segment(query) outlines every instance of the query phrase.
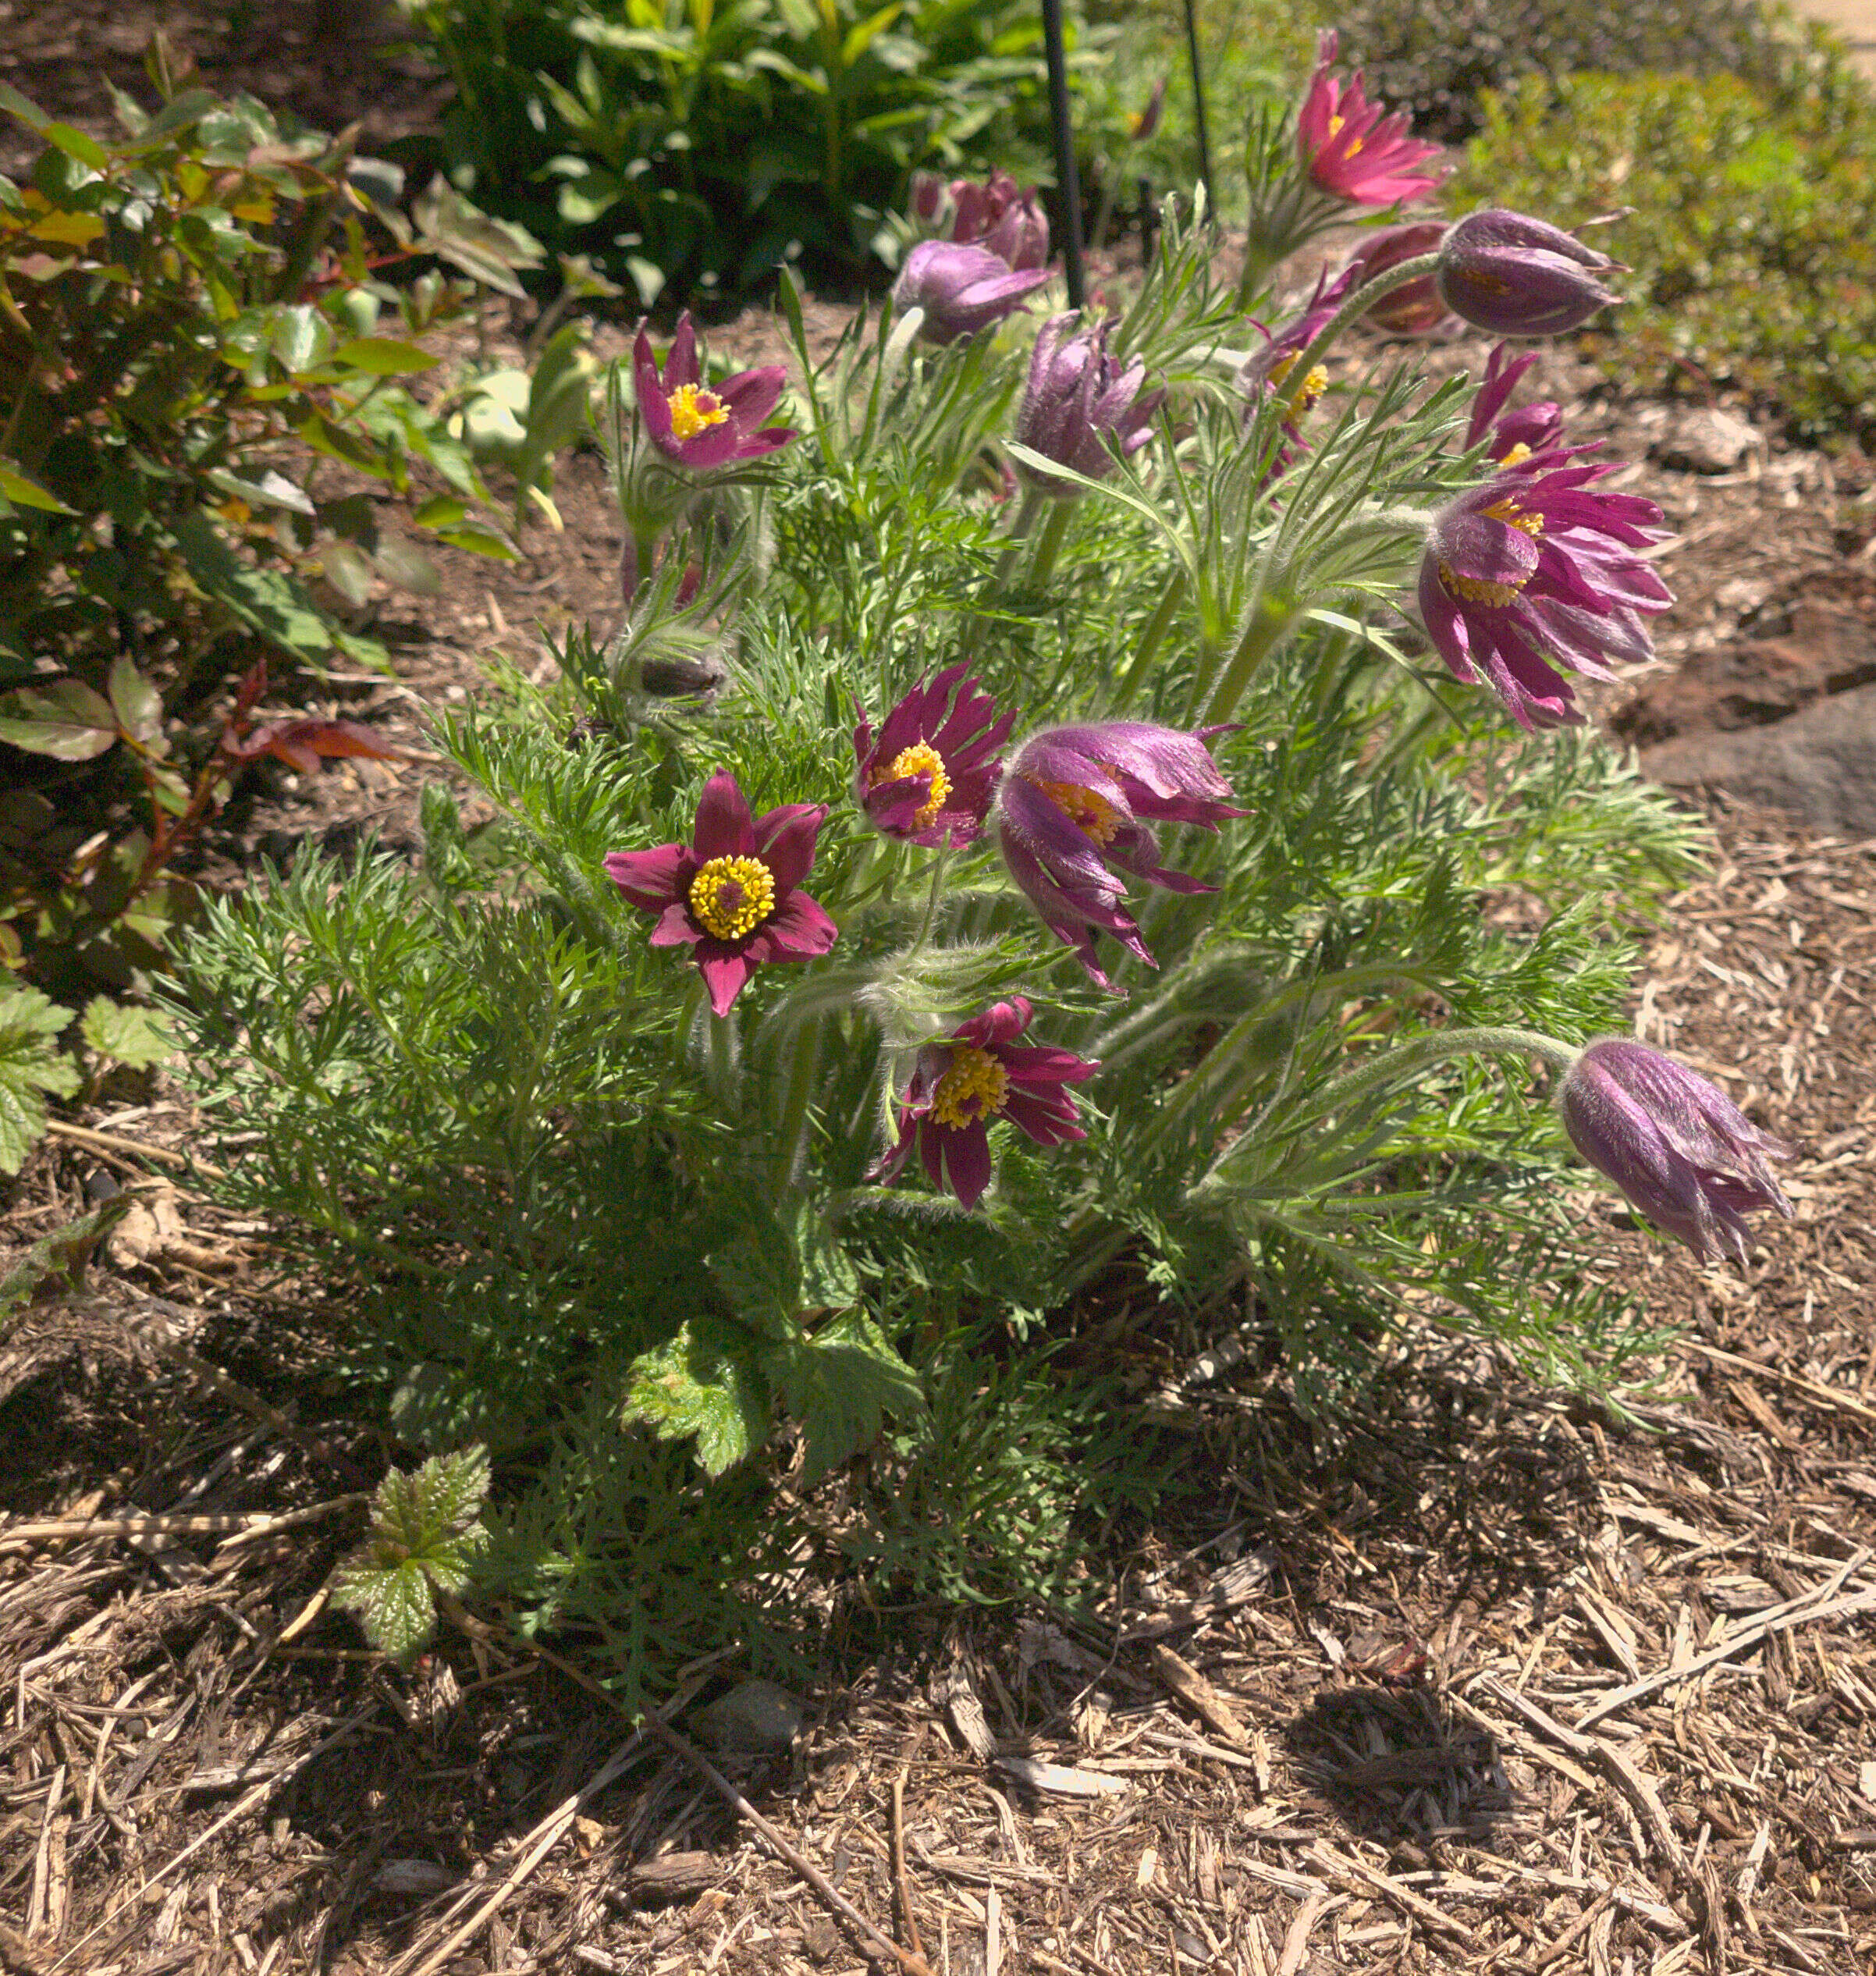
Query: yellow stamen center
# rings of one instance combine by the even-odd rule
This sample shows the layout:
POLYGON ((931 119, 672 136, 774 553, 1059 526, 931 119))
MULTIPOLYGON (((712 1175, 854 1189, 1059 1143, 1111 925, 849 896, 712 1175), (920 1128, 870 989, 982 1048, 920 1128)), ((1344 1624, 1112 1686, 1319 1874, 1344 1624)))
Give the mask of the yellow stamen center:
POLYGON ((747 857, 719 857, 709 860, 697 872, 690 884, 688 901, 691 914, 709 933, 724 941, 741 939, 751 933, 773 909, 776 890, 772 872, 761 860, 747 857))
POLYGON ((962 1128, 995 1116, 1004 1108, 1010 1079, 1005 1065, 991 1053, 972 1045, 954 1045, 950 1064, 933 1090, 929 1115, 932 1121, 953 1129, 962 1128))
POLYGON ((1526 442, 1519 442, 1515 443, 1502 457, 1500 464, 1502 467, 1509 468, 1520 465, 1532 457, 1533 449, 1526 442))
MULTIPOLYGON (((1528 574, 1516 574, 1510 582, 1498 582, 1460 576, 1444 561, 1438 566, 1441 580, 1450 594, 1459 600, 1501 608, 1510 605, 1528 581, 1528 574)), ((1480 511, 1486 517, 1518 529, 1534 538, 1542 535, 1544 526, 1542 515, 1522 510, 1512 498, 1508 496, 1480 511)))
POLYGON ((688 441, 711 427, 725 422, 730 416, 728 408, 716 393, 694 384, 684 384, 667 396, 673 436, 680 441, 688 441))
MULTIPOLYGON (((1327 142, 1332 142, 1345 126, 1348 119, 1338 113, 1331 116, 1329 123, 1327 142)), ((1345 151, 1345 156, 1352 157, 1363 149, 1364 140, 1358 137, 1350 141, 1345 151)))
MULTIPOLYGON (((1284 415, 1292 421, 1313 408, 1327 388, 1329 376, 1325 367, 1320 364, 1312 367, 1294 393, 1284 402, 1284 415)), ((1292 353, 1275 361, 1268 375, 1273 389, 1278 390, 1295 367, 1298 354, 1292 353)))
POLYGON ((918 743, 901 752, 883 771, 876 772, 872 779, 872 786, 925 774, 929 780, 928 799, 910 819, 915 829, 924 830, 935 820, 950 792, 951 784, 942 756, 926 743, 918 743))
POLYGON ((1035 784, 1097 848, 1105 848, 1117 834, 1123 820, 1121 813, 1110 801, 1096 792, 1081 785, 1066 783, 1037 780, 1035 784))

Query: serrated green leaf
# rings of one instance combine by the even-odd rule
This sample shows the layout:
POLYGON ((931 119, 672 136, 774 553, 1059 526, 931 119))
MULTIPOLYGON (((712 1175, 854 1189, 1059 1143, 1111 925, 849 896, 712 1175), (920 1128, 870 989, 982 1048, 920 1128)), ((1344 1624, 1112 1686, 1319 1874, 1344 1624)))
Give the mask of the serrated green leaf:
POLYGON ((785 1339, 798 1334, 801 1304, 799 1263, 793 1237, 773 1216, 765 1215, 758 1221, 744 1225, 729 1244, 709 1255, 705 1260, 712 1277, 737 1316, 753 1330, 770 1338, 785 1339))
POLYGON ((876 1439, 886 1416, 901 1420, 923 1409, 923 1395, 915 1375, 863 1312, 843 1312, 814 1336, 773 1349, 763 1362, 787 1413, 801 1425, 805 1439, 802 1483, 808 1486, 876 1439))
POLYGON ((80 1075, 71 1059, 54 1048, 50 1040, 72 1022, 73 1012, 9 976, 0 976, 0 1173, 16 1174, 46 1128, 45 1096, 70 1096, 80 1086, 80 1075))
POLYGON ((169 1057, 175 1050, 175 1040, 154 1012, 146 1008, 98 996, 88 1003, 82 1018, 81 1032, 87 1044, 98 1054, 133 1069, 147 1068, 169 1057))
POLYGON ((769 1391, 755 1363, 758 1341, 741 1325, 706 1319, 688 1321, 671 1341, 632 1362, 624 1412, 626 1418, 643 1421, 667 1441, 695 1437, 697 1462, 710 1475, 717 1475, 748 1455, 767 1435, 769 1409, 769 1391))
POLYGON ((399 1661, 408 1661, 429 1638, 435 1621, 432 1583, 423 1568, 414 1562, 382 1567, 350 1560, 334 1573, 334 1601, 357 1616, 371 1644, 399 1661))
POLYGON ((409 1559, 453 1572, 459 1566, 462 1546, 481 1538, 476 1519, 489 1491, 489 1466, 486 1451, 480 1447, 428 1458, 414 1473, 388 1473, 375 1494, 369 1549, 376 1562, 390 1563, 409 1559))

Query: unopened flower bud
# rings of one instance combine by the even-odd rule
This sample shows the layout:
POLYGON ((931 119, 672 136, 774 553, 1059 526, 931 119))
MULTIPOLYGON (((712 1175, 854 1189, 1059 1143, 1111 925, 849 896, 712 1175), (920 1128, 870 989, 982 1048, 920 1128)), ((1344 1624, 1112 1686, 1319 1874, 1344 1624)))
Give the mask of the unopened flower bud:
POLYGON ((1500 336, 1537 336, 1558 334, 1580 327, 1604 307, 1622 299, 1598 278, 1618 265, 1557 227, 1528 216, 1499 208, 1468 215, 1450 228, 1441 246, 1437 286, 1447 306, 1470 325, 1500 336))

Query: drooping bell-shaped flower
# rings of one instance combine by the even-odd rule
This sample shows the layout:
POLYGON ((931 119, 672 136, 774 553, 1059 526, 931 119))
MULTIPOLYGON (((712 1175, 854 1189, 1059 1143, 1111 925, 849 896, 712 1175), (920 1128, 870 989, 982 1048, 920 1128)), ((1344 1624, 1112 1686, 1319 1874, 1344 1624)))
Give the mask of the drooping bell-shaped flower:
POLYGON ((1610 258, 1586 247, 1572 235, 1545 222, 1504 209, 1487 209, 1466 216, 1451 226, 1441 247, 1437 285, 1447 306, 1468 323, 1497 336, 1532 337, 1560 334, 1583 325, 1603 307, 1622 299, 1599 279, 1604 271, 1618 271, 1610 258))
POLYGON ((734 775, 721 769, 710 777, 698 801, 691 844, 674 843, 648 851, 613 852, 602 861, 607 874, 633 906, 659 916, 650 936, 652 946, 691 946, 717 1016, 725 1016, 755 968, 771 963, 806 961, 828 952, 838 930, 820 905, 797 889, 811 867, 826 805, 785 805, 755 819, 734 775))
POLYGON ((947 188, 954 211, 949 239, 954 243, 979 245, 995 254, 1014 270, 1040 269, 1049 261, 1050 227, 1036 187, 1021 189, 1007 172, 998 168, 984 181, 953 180, 947 188))
POLYGON ((771 453, 797 435, 792 428, 766 427, 786 382, 786 369, 779 364, 740 372, 713 389, 702 382, 694 329, 688 311, 680 316, 662 369, 653 355, 646 323, 641 322, 634 344, 634 371, 638 406, 647 433, 660 453, 675 464, 697 472, 771 453))
POLYGON ((1149 723, 1122 721, 1052 728, 1033 735, 1012 756, 998 790, 996 806, 1000 844, 1007 868, 1043 922, 1077 956, 1092 980, 1113 993, 1113 985, 1095 960, 1097 934, 1109 932, 1145 964, 1156 965, 1123 901, 1128 883, 1138 880, 1184 894, 1214 890, 1204 882, 1161 866, 1149 822, 1166 820, 1215 829, 1220 820, 1246 814, 1227 801, 1232 791, 1206 751, 1206 734, 1188 734, 1149 723))
POLYGON ((1788 1158, 1794 1150, 1757 1128, 1715 1086, 1670 1057, 1631 1039, 1612 1038, 1591 1043, 1560 1081, 1557 1103, 1567 1132, 1580 1155, 1611 1180, 1647 1220, 1691 1249, 1702 1261, 1729 1248, 1743 1264, 1748 1255, 1745 1213, 1769 1207, 1789 1219, 1793 1211, 1768 1165, 1768 1158, 1788 1158))
POLYGON ((858 762, 854 796, 870 821, 884 835, 925 845, 961 848, 975 840, 983 827, 1002 765, 997 756, 1014 724, 1014 713, 998 713, 994 700, 967 675, 967 663, 960 663, 915 685, 888 713, 876 736, 863 716, 853 737, 858 762))
POLYGON ((1156 135, 1162 121, 1168 79, 1163 74, 1156 81, 1146 106, 1128 119, 1127 134, 1129 142, 1147 143, 1156 135))
MULTIPOLYGON (((1368 310, 1363 320, 1394 336, 1434 336, 1449 327, 1457 329, 1458 322, 1438 293, 1434 274, 1429 273, 1388 292, 1368 310)), ((1355 272, 1355 287, 1362 286, 1391 268, 1438 249, 1447 229, 1444 221, 1412 222, 1372 233, 1352 256, 1348 265, 1355 272)))
POLYGON ((1022 304, 1025 297, 1049 281, 1048 272, 1039 268, 1015 269, 991 250, 977 245, 933 240, 919 243, 908 254, 893 291, 895 309, 902 318, 915 307, 924 313, 919 333, 929 341, 944 344, 975 333, 1005 318, 1022 304))
POLYGON ((1554 401, 1540 401, 1509 411, 1505 409, 1510 395, 1522 376, 1539 361, 1537 352, 1529 352, 1508 361, 1508 346, 1501 343, 1492 350, 1469 418, 1466 442, 1468 448, 1487 443, 1490 457, 1508 467, 1519 466, 1535 455, 1562 445, 1562 407, 1554 401))
POLYGON ((1420 565, 1417 596, 1427 631, 1454 677, 1472 684, 1482 674, 1519 723, 1528 730, 1581 721, 1583 716, 1558 666, 1597 678, 1611 679, 1608 659, 1645 660, 1654 651, 1643 617, 1668 608, 1673 596, 1647 561, 1633 552, 1657 540, 1661 509, 1643 497, 1601 492, 1593 484, 1613 470, 1607 464, 1580 464, 1560 448, 1504 471, 1439 510, 1433 519, 1420 565))
POLYGON ((1339 37, 1333 28, 1319 36, 1317 65, 1298 117, 1297 144, 1299 164, 1317 190, 1352 203, 1383 207, 1413 199, 1437 187, 1440 175, 1422 169, 1427 160, 1438 156, 1440 147, 1412 139, 1405 113, 1384 114, 1381 106, 1368 103, 1360 70, 1345 79, 1334 73, 1339 37))
MULTIPOLYGON (((1125 364, 1107 352, 1107 323, 1082 329, 1078 311, 1052 317, 1038 332, 1014 434, 1022 446, 1089 479, 1100 479, 1112 470, 1117 453, 1130 455, 1149 442, 1153 416, 1166 395, 1163 389, 1144 393, 1145 364, 1139 357, 1125 364)), ((1046 474, 1027 461, 1018 461, 1018 469, 1029 485, 1050 496, 1072 499, 1082 491, 1074 483, 1046 474)))
POLYGON ((1360 270, 1352 262, 1330 281, 1326 273, 1320 275, 1309 300, 1298 315, 1273 333, 1260 323, 1252 325, 1266 339, 1263 348, 1253 351, 1235 374, 1233 383, 1245 400, 1244 421, 1247 431, 1266 402, 1275 400, 1283 437, 1270 465, 1272 474, 1281 472, 1303 446, 1302 421, 1327 390, 1330 374, 1323 364, 1313 364, 1301 376, 1295 374, 1299 358, 1361 280, 1360 270))
POLYGON ((1016 1043, 1032 1019, 1032 1004, 1020 995, 965 1022, 950 1037, 924 1046, 899 1111, 899 1139, 875 1171, 874 1178, 886 1183, 896 1178, 915 1149, 933 1185, 951 1191, 967 1209, 975 1206, 993 1177, 987 1128, 999 1118, 1007 1118, 1037 1143, 1048 1147, 1085 1137, 1066 1086, 1085 1081, 1100 1066, 1066 1050, 1016 1043))

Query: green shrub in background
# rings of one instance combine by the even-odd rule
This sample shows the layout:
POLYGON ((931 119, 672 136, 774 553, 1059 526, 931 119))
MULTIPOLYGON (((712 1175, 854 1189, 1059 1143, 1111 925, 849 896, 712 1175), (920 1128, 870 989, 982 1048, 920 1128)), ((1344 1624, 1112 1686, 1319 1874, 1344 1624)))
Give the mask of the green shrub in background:
POLYGON ((1619 8, 1588 5, 1581 0, 1352 0, 1341 9, 1319 8, 1324 25, 1340 27, 1343 59, 1364 66, 1371 90, 1391 105, 1411 111, 1420 135, 1455 140, 1477 132, 1483 119, 1483 98, 1534 74, 1557 79, 1580 70, 1616 73, 1650 70, 1770 80, 1785 73, 1817 37, 1796 27, 1789 8, 1773 0, 1642 0, 1619 8))
POLYGON ((0 964, 25 967, 56 994, 133 985, 157 960, 187 894, 160 870, 208 810, 229 683, 269 653, 282 683, 294 670, 384 664, 382 649, 339 621, 382 578, 423 592, 438 576, 407 527, 473 551, 512 553, 476 513, 487 496, 471 456, 407 384, 438 361, 414 339, 463 313, 487 285, 521 293, 515 271, 538 251, 441 185, 417 201, 414 220, 391 208, 398 176, 318 133, 286 133, 259 103, 177 89, 160 59, 152 68, 168 99, 153 116, 120 95, 121 137, 102 141, 52 120, 10 89, 0 103, 44 144, 23 183, 0 176, 0 756, 10 788, 0 816, 0 964), (430 268, 402 291, 383 279, 388 267, 430 268))
POLYGON ((1612 379, 1629 389, 1704 392, 1711 384, 1736 385, 1810 441, 1849 435, 1876 441, 1876 334, 1872 333, 1872 297, 1876 295, 1876 106, 1842 56, 1820 44, 1821 59, 1760 88, 1726 76, 1572 75, 1554 83, 1535 76, 1486 103, 1487 122, 1449 190, 1455 211, 1484 203, 1544 209, 1565 226, 1626 207, 1634 210, 1596 236, 1601 247, 1634 269, 1622 285, 1631 299, 1608 328, 1587 332, 1583 343, 1612 379))
POLYGON ((402 0, 416 41, 455 81, 437 158, 457 186, 560 250, 578 251, 616 279, 631 279, 647 305, 659 293, 733 297, 766 280, 778 262, 800 261, 811 279, 852 279, 915 166, 954 173, 992 160, 1021 170, 1046 153, 1045 76, 1038 9, 1018 0, 402 0))

